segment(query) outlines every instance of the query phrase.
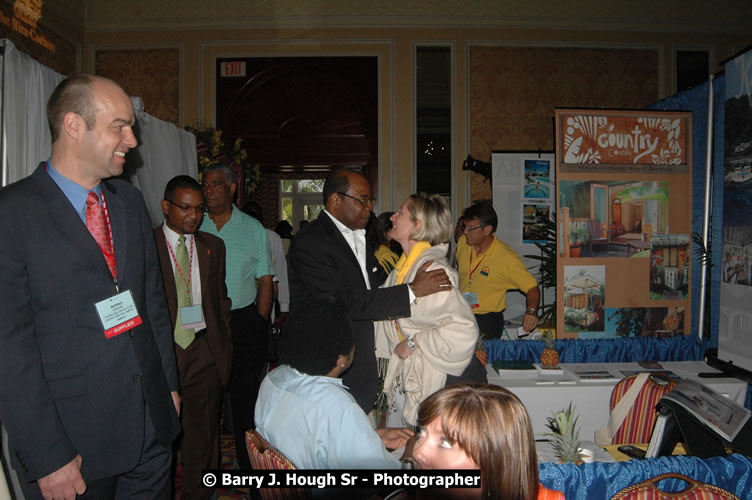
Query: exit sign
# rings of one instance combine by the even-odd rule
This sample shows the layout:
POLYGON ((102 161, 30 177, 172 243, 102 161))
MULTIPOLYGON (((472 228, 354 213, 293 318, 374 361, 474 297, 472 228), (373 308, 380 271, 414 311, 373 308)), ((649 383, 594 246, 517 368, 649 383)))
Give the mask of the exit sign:
POLYGON ((220 77, 242 77, 246 76, 246 63, 241 61, 236 61, 234 62, 224 62, 220 63, 220 77))

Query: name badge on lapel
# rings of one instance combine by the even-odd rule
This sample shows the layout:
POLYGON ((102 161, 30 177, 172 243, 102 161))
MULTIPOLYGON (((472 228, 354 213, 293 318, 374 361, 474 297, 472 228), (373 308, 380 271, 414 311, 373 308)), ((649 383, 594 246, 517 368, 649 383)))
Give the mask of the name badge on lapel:
POLYGON ((142 323, 141 317, 137 311, 131 292, 127 290, 95 304, 100 320, 104 328, 104 333, 106 338, 111 338, 136 327, 142 323))

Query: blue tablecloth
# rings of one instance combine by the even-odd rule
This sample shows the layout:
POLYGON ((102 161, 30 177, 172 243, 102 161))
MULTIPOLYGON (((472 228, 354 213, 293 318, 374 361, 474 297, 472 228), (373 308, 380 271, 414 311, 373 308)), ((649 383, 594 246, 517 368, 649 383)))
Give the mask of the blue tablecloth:
MULTIPOLYGON (((661 361, 675 361, 702 360, 707 347, 695 337, 680 336, 663 338, 647 337, 633 337, 609 339, 562 339, 555 342, 562 363, 623 362, 636 362, 648 360, 661 361)), ((543 341, 519 340, 487 340, 485 344, 489 362, 499 360, 525 360, 536 363, 540 361, 540 356, 544 348, 543 341)), ((752 386, 748 385, 745 407, 752 410, 752 386)))
MULTIPOLYGON (((540 464, 540 482, 547 487, 562 491, 568 500, 585 499, 589 500, 608 499, 626 487, 667 472, 680 473, 700 482, 712 484, 727 490, 743 499, 752 499, 752 460, 742 455, 734 454, 727 457, 718 457, 707 459, 683 456, 663 457, 651 459, 612 463, 596 463, 576 465, 571 463, 564 464, 544 463, 540 464)), ((661 489, 673 492, 682 490, 687 485, 683 481, 666 480, 659 483, 661 489)))
MULTIPOLYGON (((565 339, 556 341, 556 347, 560 357, 560 362, 567 363, 611 362, 636 362, 648 360, 663 361, 672 361, 703 360, 704 348, 697 338, 682 337, 661 338, 647 337, 633 337, 609 339, 565 339)), ((526 360, 538 363, 544 347, 543 341, 517 340, 490 340, 485 342, 489 361, 500 360, 526 360)))

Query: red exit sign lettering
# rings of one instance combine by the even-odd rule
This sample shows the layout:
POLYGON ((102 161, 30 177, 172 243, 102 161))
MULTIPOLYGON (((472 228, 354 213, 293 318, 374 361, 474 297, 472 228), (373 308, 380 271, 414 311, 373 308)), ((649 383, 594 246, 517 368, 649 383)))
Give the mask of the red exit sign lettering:
POLYGON ((231 77, 246 76, 246 63, 241 61, 236 61, 234 62, 222 62, 220 65, 220 77, 231 77))

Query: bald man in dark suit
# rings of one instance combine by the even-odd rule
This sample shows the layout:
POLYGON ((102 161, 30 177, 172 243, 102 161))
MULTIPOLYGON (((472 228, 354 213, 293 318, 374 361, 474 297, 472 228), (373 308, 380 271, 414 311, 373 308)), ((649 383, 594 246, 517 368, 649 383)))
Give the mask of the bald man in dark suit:
POLYGON ((133 498, 170 499, 169 471, 172 457, 172 442, 179 431, 178 414, 180 403, 173 339, 149 216, 140 191, 126 182, 108 178, 121 175, 127 152, 137 144, 132 128, 135 122, 130 99, 114 81, 91 75, 77 75, 61 82, 50 97, 47 109, 53 144, 49 161, 41 163, 32 175, 0 190, 0 276, 0 419, 8 432, 11 458, 27 498, 133 498))

